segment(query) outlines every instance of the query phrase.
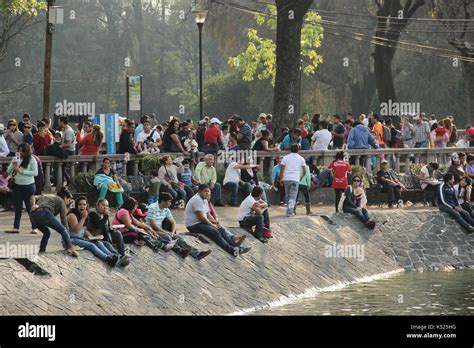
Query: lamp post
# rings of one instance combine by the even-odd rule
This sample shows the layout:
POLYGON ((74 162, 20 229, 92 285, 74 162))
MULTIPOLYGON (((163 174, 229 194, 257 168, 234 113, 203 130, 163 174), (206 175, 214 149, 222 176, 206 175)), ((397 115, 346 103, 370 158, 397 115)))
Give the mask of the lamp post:
POLYGON ((55 1, 56 0, 47 0, 48 9, 47 13, 46 36, 45 51, 44 72, 43 95, 43 118, 49 119, 50 90, 51 71, 52 49, 53 35, 55 28, 56 24, 63 24, 64 12, 64 8, 61 6, 53 6, 55 1))
POLYGON ((204 119, 203 118, 203 89, 202 66, 202 30, 208 11, 206 10, 194 10, 193 13, 195 17, 196 24, 198 25, 199 33, 199 78, 200 100, 200 120, 204 119))

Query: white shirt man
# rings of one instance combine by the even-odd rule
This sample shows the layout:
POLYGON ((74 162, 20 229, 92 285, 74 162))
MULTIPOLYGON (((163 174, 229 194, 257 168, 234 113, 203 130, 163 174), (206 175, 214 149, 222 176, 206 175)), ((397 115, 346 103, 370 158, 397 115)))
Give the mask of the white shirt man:
POLYGON ((313 135, 311 139, 313 143, 312 146, 312 150, 327 150, 328 146, 332 139, 332 134, 327 130, 329 129, 322 129, 317 131, 313 134, 313 135))
POLYGON ((288 217, 294 216, 294 209, 296 205, 296 201, 299 188, 299 183, 301 179, 305 176, 306 172, 306 163, 303 157, 298 154, 299 148, 297 144, 290 146, 291 153, 283 157, 283 158, 280 164, 280 181, 284 182, 286 195, 287 213, 288 217))

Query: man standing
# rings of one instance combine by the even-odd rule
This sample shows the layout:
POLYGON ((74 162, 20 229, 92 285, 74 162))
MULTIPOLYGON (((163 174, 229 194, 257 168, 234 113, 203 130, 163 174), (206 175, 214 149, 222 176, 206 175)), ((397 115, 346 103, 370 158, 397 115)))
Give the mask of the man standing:
POLYGON ((237 137, 239 148, 239 150, 250 150, 252 141, 252 130, 248 123, 246 123, 244 119, 239 116, 237 116, 234 118, 237 123, 239 127, 239 134, 238 132, 237 137))
POLYGON ((66 116, 61 116, 59 119, 59 126, 62 132, 62 142, 61 147, 71 156, 75 154, 76 138, 75 134, 73 130, 68 124, 68 117, 66 116))
POLYGON ((221 200, 221 185, 217 181, 217 175, 215 167, 213 166, 214 162, 214 155, 208 153, 204 158, 204 162, 199 162, 195 168, 194 177, 195 182, 199 184, 207 184, 210 188, 213 193, 214 197, 214 205, 220 207, 224 206, 221 200))
POLYGON ((430 127, 428 123, 424 120, 422 116, 421 115, 414 118, 416 122, 414 126, 413 127, 413 140, 414 148, 427 148, 431 141, 430 127))
POLYGON ((287 206, 287 217, 294 216, 294 209, 296 205, 296 201, 299 188, 299 183, 306 173, 306 164, 304 158, 298 154, 299 148, 298 144, 293 144, 290 149, 291 153, 285 156, 280 164, 280 182, 283 182, 285 187, 285 198, 287 206))
POLYGON ((345 128, 341 122, 341 120, 340 116, 336 114, 333 117, 334 128, 332 132, 333 138, 333 149, 340 149, 343 147, 344 143, 344 138, 345 128))
POLYGON ((463 210, 458 201, 456 195, 453 185, 454 183, 454 176, 451 172, 444 175, 444 183, 440 185, 437 194, 437 199, 438 207, 440 211, 448 213, 452 217, 466 230, 470 233, 474 232, 474 220, 467 211, 463 210))
POLYGON ((245 235, 237 237, 222 226, 220 224, 218 220, 210 214, 209 201, 211 195, 211 191, 208 185, 199 185, 198 192, 188 202, 185 209, 185 225, 189 232, 202 234, 212 240, 226 251, 236 257, 249 251, 252 248, 240 246, 245 239, 245 235))

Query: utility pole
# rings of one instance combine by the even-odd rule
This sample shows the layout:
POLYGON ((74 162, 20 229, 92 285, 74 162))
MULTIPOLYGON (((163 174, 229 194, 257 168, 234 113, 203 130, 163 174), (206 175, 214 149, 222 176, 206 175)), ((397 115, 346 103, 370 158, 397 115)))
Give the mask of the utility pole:
POLYGON ((43 96, 43 118, 49 119, 50 117, 49 113, 50 95, 51 68, 52 50, 53 35, 54 29, 54 24, 50 23, 49 19, 50 17, 50 7, 54 5, 55 0, 47 0, 47 4, 48 8, 47 12, 46 31, 45 55, 44 66, 44 73, 43 96))

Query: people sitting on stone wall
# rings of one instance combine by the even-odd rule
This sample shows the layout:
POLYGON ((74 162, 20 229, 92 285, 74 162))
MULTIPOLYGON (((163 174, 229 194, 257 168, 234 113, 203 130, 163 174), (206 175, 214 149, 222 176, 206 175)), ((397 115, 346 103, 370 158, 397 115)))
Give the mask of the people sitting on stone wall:
POLYGON ((124 201, 123 205, 114 216, 112 220, 112 225, 117 227, 117 231, 121 232, 125 243, 133 243, 139 246, 147 245, 156 252, 160 249, 167 251, 171 250, 175 243, 163 240, 152 228, 144 223, 139 221, 133 216, 132 212, 137 208, 138 204, 134 198, 128 197, 124 201))
POLYGON ((73 244, 92 252, 92 254, 110 266, 115 267, 119 260, 118 252, 110 245, 106 247, 105 243, 101 241, 102 237, 96 237, 87 232, 88 214, 88 202, 86 196, 80 196, 75 201, 75 207, 69 210, 67 217, 67 221, 69 226, 69 233, 73 244))
POLYGON ((388 197, 388 207, 393 209, 393 204, 397 202, 397 208, 403 208, 403 202, 401 198, 401 192, 406 190, 405 186, 398 180, 393 172, 390 168, 387 160, 383 160, 381 163, 381 169, 377 172, 376 177, 379 183, 382 187, 382 192, 387 193, 388 197))
POLYGON ((215 158, 213 154, 206 154, 203 162, 198 163, 194 170, 193 178, 198 185, 204 184, 208 185, 211 190, 215 207, 220 207, 224 206, 221 199, 221 184, 217 182, 217 174, 216 170, 214 166, 215 158))
POLYGON ((248 230, 258 239, 263 243, 267 243, 268 239, 272 238, 272 233, 270 229, 270 219, 268 211, 268 205, 262 198, 263 190, 260 186, 255 186, 252 191, 242 202, 239 209, 238 216, 239 226, 248 230), (252 230, 254 226, 256 230, 252 230))
POLYGON ((201 184, 198 188, 198 193, 193 196, 186 206, 185 213, 185 225, 189 232, 201 234, 211 239, 223 249, 236 257, 249 251, 251 247, 246 247, 240 246, 245 239, 245 236, 241 236, 237 237, 222 226, 220 224, 218 220, 210 214, 209 202, 211 197, 211 191, 209 185, 201 184))
POLYGON ((245 182, 241 179, 241 170, 245 170, 250 169, 257 167, 257 164, 245 164, 244 161, 237 162, 233 161, 227 167, 223 181, 223 188, 231 192, 230 204, 233 208, 239 206, 237 202, 238 194, 239 191, 243 192, 244 197, 248 196, 252 189, 251 183, 245 182))
POLYGON ((94 185, 99 189, 99 195, 98 200, 104 199, 108 192, 114 193, 116 196, 116 201, 119 208, 123 203, 123 195, 124 189, 121 181, 115 171, 111 167, 111 161, 109 157, 105 157, 102 162, 102 166, 96 173, 94 179, 94 185))
MULTIPOLYGON (((249 157, 251 158, 247 158, 244 162, 244 166, 245 165, 249 167, 240 171, 240 177, 242 181, 252 189, 256 186, 261 186, 263 189, 262 183, 260 183, 258 176, 258 166, 248 166, 253 164, 253 158, 249 157)), ((262 197, 264 201, 269 202, 268 201, 265 190, 263 190, 263 192, 262 197)))
POLYGON ((370 219, 368 211, 366 207, 367 200, 365 192, 363 186, 362 181, 362 177, 358 175, 354 175, 352 179, 352 183, 345 189, 344 194, 344 198, 341 202, 341 208, 344 213, 349 213, 354 215, 369 229, 375 229, 376 222, 370 219))
POLYGON ((90 209, 87 218, 87 234, 95 237, 99 237, 100 239, 110 251, 117 249, 120 256, 119 265, 125 267, 130 263, 129 255, 126 254, 125 244, 123 238, 122 233, 113 229, 110 224, 109 215, 109 202, 105 199, 100 199, 96 204, 95 208, 90 209))
POLYGON ((454 187, 454 175, 451 173, 446 173, 444 176, 444 183, 440 185, 437 194, 437 201, 439 210, 448 214, 452 217, 469 233, 474 232, 474 220, 467 211, 464 210, 459 203, 454 187))
POLYGON ((178 180, 178 174, 183 172, 182 158, 177 158, 174 162, 170 156, 167 155, 161 158, 161 166, 158 171, 158 178, 161 183, 160 190, 160 195, 162 192, 166 192, 170 193, 173 198, 173 207, 184 207, 185 201, 186 201, 187 193, 185 190, 184 184, 178 180))
POLYGON ((195 248, 188 244, 182 237, 177 234, 176 223, 170 210, 170 207, 172 203, 172 196, 168 193, 162 193, 159 198, 158 202, 149 205, 146 220, 147 224, 162 238, 170 242, 172 241, 176 241, 172 250, 185 259, 189 254, 196 259, 201 260, 210 254, 211 250, 202 251, 195 248))
POLYGON ((460 179, 459 184, 453 185, 457 196, 458 202, 462 208, 466 211, 474 218, 474 207, 471 201, 472 185, 472 180, 468 177, 464 177, 460 179))
MULTIPOLYGON (((418 178, 420 181, 420 185, 423 190, 436 192, 437 188, 442 182, 438 180, 435 176, 435 172, 439 169, 439 164, 435 162, 431 162, 421 168, 418 178)), ((433 205, 437 204, 436 203, 436 193, 434 196, 433 205)))

